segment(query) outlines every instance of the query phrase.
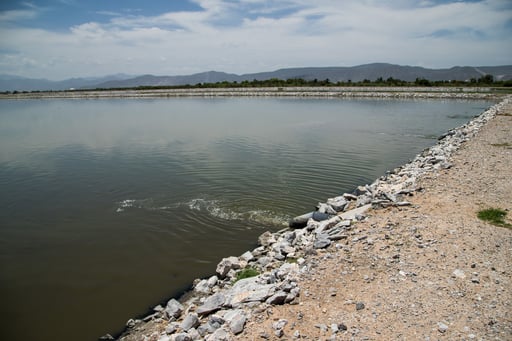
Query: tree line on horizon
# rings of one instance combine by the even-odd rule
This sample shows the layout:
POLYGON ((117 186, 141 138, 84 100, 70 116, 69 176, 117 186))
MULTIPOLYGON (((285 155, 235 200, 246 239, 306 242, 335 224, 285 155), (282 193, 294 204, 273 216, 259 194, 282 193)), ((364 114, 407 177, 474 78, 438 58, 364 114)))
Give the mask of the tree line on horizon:
MULTIPOLYGON (((315 79, 311 80, 307 80, 300 78, 292 78, 284 80, 277 78, 273 78, 265 80, 259 80, 255 79, 251 81, 246 80, 241 82, 233 81, 226 81, 211 83, 208 82, 191 85, 160 85, 156 86, 146 85, 132 87, 114 88, 76 89, 72 91, 88 91, 92 90, 99 91, 114 90, 148 90, 171 89, 232 88, 250 88, 273 87, 283 88, 290 87, 333 87, 337 86, 368 87, 410 87, 414 86, 431 87, 466 87, 470 86, 487 87, 512 87, 512 80, 502 81, 495 81, 493 75, 485 75, 479 78, 472 78, 468 81, 452 80, 447 80, 433 81, 423 78, 418 78, 413 82, 396 79, 392 77, 385 79, 382 76, 374 80, 365 79, 361 81, 354 82, 350 80, 344 81, 332 82, 328 79, 321 80, 315 79)), ((26 93, 30 92, 35 93, 42 91, 36 90, 34 91, 5 91, 2 93, 7 94, 11 93, 15 94, 19 92, 26 93)), ((69 90, 60 90, 64 92, 69 90)))
POLYGON ((477 79, 472 77, 469 81, 450 80, 442 81, 433 81, 422 78, 418 78, 413 82, 406 81, 390 77, 386 79, 380 77, 373 81, 368 79, 356 82, 350 80, 344 81, 332 82, 328 79, 320 80, 316 79, 310 80, 306 80, 302 78, 290 78, 285 80, 277 78, 262 80, 255 79, 251 81, 246 80, 241 82, 233 81, 226 81, 211 83, 208 82, 191 85, 157 86, 141 86, 126 88, 122 88, 131 90, 138 89, 175 89, 198 88, 243 88, 276 87, 280 88, 291 87, 313 87, 346 86, 376 86, 374 87, 385 86, 401 87, 412 86, 434 87, 443 86, 463 87, 472 86, 482 86, 487 87, 491 86, 500 87, 512 87, 512 80, 504 81, 495 81, 493 75, 485 75, 477 79))

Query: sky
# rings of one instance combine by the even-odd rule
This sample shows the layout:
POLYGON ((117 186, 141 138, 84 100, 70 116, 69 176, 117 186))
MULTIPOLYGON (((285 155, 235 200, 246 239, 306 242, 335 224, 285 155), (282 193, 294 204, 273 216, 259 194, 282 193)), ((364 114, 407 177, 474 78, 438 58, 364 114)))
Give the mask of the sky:
POLYGON ((58 80, 75 77, 95 77, 120 73, 132 75, 150 74, 159 75, 184 75, 213 70, 239 74, 269 71, 291 67, 330 66, 351 66, 379 62, 435 68, 448 68, 454 66, 487 66, 512 64, 512 0, 478 0, 462 1, 440 0, 204 0, 27 0, 0 0, 0 73, 35 78, 58 80))

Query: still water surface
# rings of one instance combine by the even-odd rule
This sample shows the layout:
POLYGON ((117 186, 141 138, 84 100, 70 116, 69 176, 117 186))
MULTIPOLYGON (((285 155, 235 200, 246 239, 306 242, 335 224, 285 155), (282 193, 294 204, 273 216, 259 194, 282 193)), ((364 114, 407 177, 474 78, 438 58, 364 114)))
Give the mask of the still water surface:
POLYGON ((469 120, 492 104, 483 101, 370 100, 248 98, 204 99, 146 99, 0 101, 0 322, 0 340, 93 340, 106 333, 118 333, 129 318, 145 313, 149 308, 185 290, 194 278, 211 275, 221 257, 240 254, 254 247, 258 236, 265 231, 281 229, 290 217, 310 211, 317 202, 353 190, 357 185, 369 183, 386 171, 406 162, 424 148, 432 145, 440 134, 469 120))

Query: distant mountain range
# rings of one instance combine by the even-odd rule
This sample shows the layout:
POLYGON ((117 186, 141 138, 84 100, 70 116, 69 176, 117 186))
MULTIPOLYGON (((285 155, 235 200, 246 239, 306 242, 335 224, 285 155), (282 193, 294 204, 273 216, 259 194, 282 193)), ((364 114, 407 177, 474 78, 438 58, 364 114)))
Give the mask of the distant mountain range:
POLYGON ((0 91, 23 91, 46 90, 61 90, 85 88, 90 88, 88 87, 96 88, 96 84, 104 83, 110 81, 121 81, 136 77, 133 75, 117 74, 103 77, 89 78, 72 78, 60 81, 53 81, 45 79, 35 79, 4 74, 0 76, 0 91))
POLYGON ((99 88, 122 88, 144 86, 161 86, 194 85, 200 83, 213 83, 226 81, 237 82, 257 80, 264 80, 274 78, 280 79, 301 78, 305 80, 323 80, 328 79, 332 82, 345 81, 359 82, 366 79, 373 81, 381 77, 385 80, 390 77, 406 81, 415 81, 418 77, 432 81, 453 80, 468 81, 472 78, 477 79, 488 74, 493 76, 495 80, 512 80, 512 65, 500 66, 483 66, 477 67, 469 66, 461 67, 457 66, 447 69, 431 69, 414 66, 405 66, 383 63, 375 63, 351 67, 312 67, 280 69, 275 71, 239 75, 221 72, 211 71, 189 75, 175 76, 156 76, 152 75, 132 76, 121 74, 97 78, 76 78, 60 81, 51 81, 43 79, 32 79, 6 75, 0 75, 0 91, 63 90, 73 88, 86 88, 90 89, 99 88))

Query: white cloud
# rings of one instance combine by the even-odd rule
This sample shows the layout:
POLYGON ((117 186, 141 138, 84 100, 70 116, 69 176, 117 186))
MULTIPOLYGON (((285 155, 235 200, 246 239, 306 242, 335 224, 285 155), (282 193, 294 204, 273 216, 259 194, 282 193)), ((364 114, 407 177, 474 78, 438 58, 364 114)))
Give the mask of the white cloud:
MULTIPOLYGON (((237 3, 225 0, 196 0, 203 10, 162 13, 156 16, 114 15, 108 23, 89 22, 76 25, 63 32, 8 27, 0 28, 0 34, 5 38, 0 43, 0 49, 11 52, 0 57, 0 72, 59 79, 74 76, 102 75, 120 72, 135 74, 182 74, 212 70, 240 73, 272 70, 281 67, 355 65, 372 62, 385 62, 432 67, 448 67, 456 65, 490 65, 511 63, 512 45, 510 22, 512 10, 505 1, 499 0, 437 4, 420 0, 413 7, 410 1, 394 0, 383 5, 380 1, 351 1, 335 2, 328 0, 309 1, 303 0, 284 1, 242 0, 237 3), (18 62, 14 62, 12 51, 20 58, 18 62)), ((11 13, 3 12, 0 16, 16 17, 11 13)))
POLYGON ((0 22, 15 22, 21 20, 32 19, 36 17, 37 15, 37 11, 30 9, 26 9, 28 10, 12 10, 1 12, 0 13, 0 22))

